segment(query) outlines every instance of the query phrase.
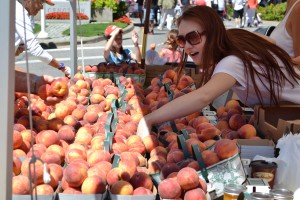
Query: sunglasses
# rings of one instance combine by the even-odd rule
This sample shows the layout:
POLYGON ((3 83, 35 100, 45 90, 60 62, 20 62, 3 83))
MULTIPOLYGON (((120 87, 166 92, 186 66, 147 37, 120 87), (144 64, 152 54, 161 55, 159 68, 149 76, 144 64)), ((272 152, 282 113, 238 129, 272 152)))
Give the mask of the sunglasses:
POLYGON ((205 31, 204 31, 200 33, 196 30, 197 31, 193 31, 188 33, 184 36, 183 35, 179 35, 176 37, 176 41, 177 45, 181 48, 185 48, 184 47, 186 43, 187 42, 192 45, 196 45, 202 42, 202 37, 205 33, 205 31))

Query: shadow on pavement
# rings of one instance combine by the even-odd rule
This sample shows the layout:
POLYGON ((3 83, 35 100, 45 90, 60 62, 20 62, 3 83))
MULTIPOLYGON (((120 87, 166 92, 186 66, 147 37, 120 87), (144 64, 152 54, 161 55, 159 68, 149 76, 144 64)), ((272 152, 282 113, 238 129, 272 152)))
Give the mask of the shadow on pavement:
POLYGON ((49 42, 48 44, 44 43, 40 43, 41 47, 44 49, 57 49, 57 45, 53 42, 49 42))

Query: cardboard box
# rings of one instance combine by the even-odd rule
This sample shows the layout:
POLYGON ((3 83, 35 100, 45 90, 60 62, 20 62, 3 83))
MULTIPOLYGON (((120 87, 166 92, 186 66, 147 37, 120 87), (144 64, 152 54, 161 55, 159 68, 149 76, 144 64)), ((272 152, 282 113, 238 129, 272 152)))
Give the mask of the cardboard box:
POLYGON ((253 159, 256 155, 260 155, 266 157, 274 157, 275 147, 275 145, 273 141, 268 139, 255 140, 249 139, 237 139, 237 143, 240 149, 240 155, 242 159, 248 159, 253 160, 253 159))
POLYGON ((277 144, 278 139, 282 137, 285 132, 290 131, 294 133, 300 131, 300 105, 283 105, 279 106, 255 106, 254 111, 254 124, 258 131, 263 134, 266 139, 271 139, 277 144))

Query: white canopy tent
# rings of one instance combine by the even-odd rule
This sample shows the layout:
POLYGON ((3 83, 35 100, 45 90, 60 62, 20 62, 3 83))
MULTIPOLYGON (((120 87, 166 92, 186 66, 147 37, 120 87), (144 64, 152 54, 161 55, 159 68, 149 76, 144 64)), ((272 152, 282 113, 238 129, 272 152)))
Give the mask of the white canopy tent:
MULTIPOLYGON (((15 76, 14 72, 15 66, 15 49, 14 45, 15 41, 15 0, 4 0, 0 7, 0 22, 1 26, 0 37, 1 50, 0 57, 1 62, 0 73, 2 76, 0 95, 0 114, 1 112, 0 123, 1 136, 0 145, 0 161, 3 162, 0 166, 0 199, 7 200, 12 200, 12 171, 13 146, 14 100, 15 76)), ((70 75, 74 76, 74 73, 77 69, 77 45, 76 22, 76 0, 70 0, 70 4, 72 12, 70 14, 70 33, 71 37, 70 46, 71 52, 70 50, 71 67, 73 67, 72 74, 70 75)))

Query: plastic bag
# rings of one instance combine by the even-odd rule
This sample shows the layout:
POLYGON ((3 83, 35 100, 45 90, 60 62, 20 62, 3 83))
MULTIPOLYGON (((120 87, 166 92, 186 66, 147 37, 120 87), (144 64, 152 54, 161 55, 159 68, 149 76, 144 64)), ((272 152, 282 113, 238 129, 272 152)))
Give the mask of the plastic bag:
POLYGON ((286 135, 279 139, 276 148, 280 148, 279 156, 276 158, 268 158, 260 156, 255 156, 253 160, 264 160, 268 162, 276 162, 278 167, 276 173, 274 184, 274 188, 282 188, 287 189, 292 191, 296 191, 300 186, 300 175, 298 175, 297 171, 300 167, 300 134, 293 134, 291 133, 286 135))
POLYGON ((281 163, 278 165, 277 172, 275 182, 275 187, 288 189, 294 191, 300 187, 300 176, 297 172, 298 169, 300 169, 300 135, 298 134, 291 134, 291 133, 279 139, 277 144, 276 147, 280 149, 279 155, 276 159, 281 163))

